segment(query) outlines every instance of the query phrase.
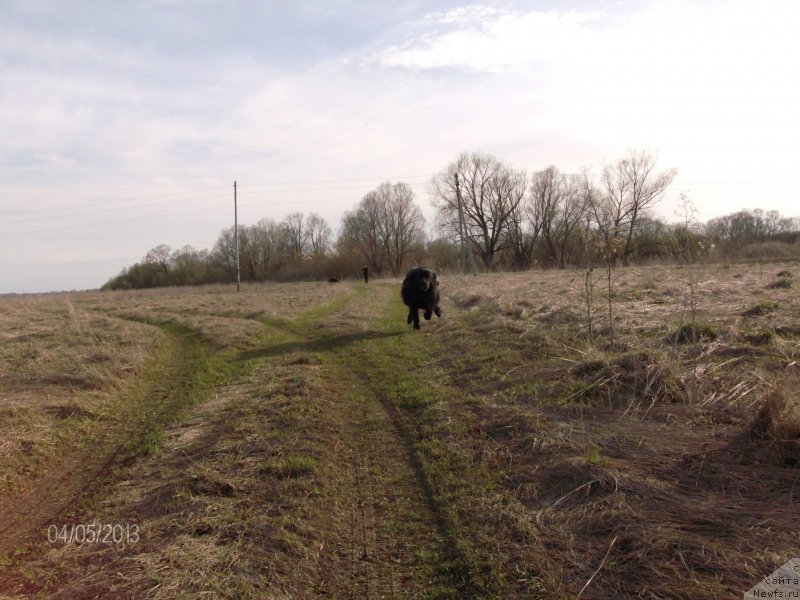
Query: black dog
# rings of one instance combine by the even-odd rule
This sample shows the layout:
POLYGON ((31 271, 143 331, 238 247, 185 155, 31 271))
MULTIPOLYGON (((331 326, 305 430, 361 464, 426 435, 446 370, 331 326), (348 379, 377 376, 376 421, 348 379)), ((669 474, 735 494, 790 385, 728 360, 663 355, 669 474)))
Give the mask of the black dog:
POLYGON ((429 320, 433 314, 441 318, 441 310, 439 306, 440 296, 435 272, 423 267, 416 267, 407 273, 402 285, 401 294, 404 303, 409 307, 408 324, 413 323, 414 329, 420 329, 418 310, 424 310, 424 319, 429 320))

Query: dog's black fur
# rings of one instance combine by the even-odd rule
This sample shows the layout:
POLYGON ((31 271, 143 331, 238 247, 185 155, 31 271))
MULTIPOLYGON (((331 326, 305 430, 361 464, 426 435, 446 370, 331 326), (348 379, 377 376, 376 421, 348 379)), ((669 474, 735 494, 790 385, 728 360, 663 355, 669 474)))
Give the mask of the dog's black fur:
POLYGON ((432 313, 441 318, 441 310, 439 306, 440 297, 436 275, 433 271, 424 267, 416 267, 407 273, 402 285, 401 294, 403 301, 409 308, 407 323, 413 323, 414 329, 420 329, 418 311, 422 309, 425 320, 431 320, 432 313))
POLYGON ((330 283, 336 283, 340 281, 338 280, 340 279, 331 277, 331 278, 328 279, 329 284, 330 283))

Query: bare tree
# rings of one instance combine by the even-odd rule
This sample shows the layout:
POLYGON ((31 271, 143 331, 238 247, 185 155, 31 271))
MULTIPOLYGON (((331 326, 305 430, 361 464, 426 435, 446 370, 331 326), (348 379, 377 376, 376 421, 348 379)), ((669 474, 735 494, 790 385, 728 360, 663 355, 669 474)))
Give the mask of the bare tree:
POLYGON ((617 235, 625 242, 621 254, 623 262, 626 266, 633 249, 632 241, 640 218, 645 214, 647 210, 657 203, 678 172, 674 169, 656 173, 656 158, 645 151, 630 151, 627 157, 614 164, 605 167, 601 177, 604 194, 591 205, 597 225, 608 242, 617 235))
POLYGON ((558 241, 559 255, 559 267, 563 269, 571 258, 571 254, 575 248, 575 234, 579 229, 587 210, 586 198, 580 175, 567 175, 562 177, 563 194, 558 217, 558 226, 556 230, 556 237, 558 241))
POLYGON ((281 256, 284 231, 273 219, 262 219, 253 226, 240 228, 240 258, 243 270, 248 278, 254 280, 262 280, 267 277, 271 267, 275 266, 281 256))
POLYGON ((778 224, 778 234, 789 234, 800 231, 800 217, 781 217, 778 224))
POLYGON ((524 171, 517 171, 492 156, 478 153, 463 153, 443 171, 436 175, 432 183, 432 203, 438 209, 437 221, 443 232, 456 239, 459 229, 458 204, 454 177, 457 172, 460 178, 467 237, 473 250, 478 254, 487 269, 491 270, 496 255, 508 244, 515 215, 525 196, 527 177, 524 171))
POLYGON ((541 243, 543 222, 544 218, 542 204, 534 201, 534 195, 537 190, 531 189, 529 201, 522 205, 522 212, 524 215, 528 230, 533 240, 534 246, 533 251, 541 243))
POLYGON ((286 216, 283 220, 280 225, 284 235, 284 239, 289 257, 293 260, 299 261, 303 259, 306 253, 308 244, 306 226, 303 213, 295 212, 286 216))
POLYGON ((414 195, 408 184, 384 182, 366 195, 354 210, 345 214, 340 239, 341 244, 354 246, 364 257, 370 269, 379 274, 387 267, 395 275, 401 273, 409 248, 424 242, 423 224, 424 218, 419 208, 414 201, 414 195))
POLYGON ((586 196, 584 192, 583 180, 579 175, 562 175, 556 167, 552 166, 533 174, 528 212, 530 216, 529 220, 539 228, 549 259, 563 269, 571 257, 571 253, 576 243, 575 236, 586 212, 586 196))
POLYGON ((306 224, 305 226, 310 253, 315 257, 321 257, 326 255, 330 248, 331 243, 332 231, 326 220, 316 213, 310 213, 306 218, 306 224))
POLYGON ((561 176, 556 167, 552 166, 544 170, 533 173, 528 212, 531 221, 536 223, 541 232, 542 239, 549 259, 554 263, 558 264, 557 242, 555 238, 556 221, 562 194, 561 176))
POLYGON ((173 280, 176 285, 196 285, 201 283, 206 273, 208 256, 207 250, 198 250, 189 245, 186 245, 181 248, 172 252, 170 259, 173 271, 173 280))
POLYGON ((353 248, 363 256, 370 270, 378 274, 382 273, 384 266, 384 258, 385 254, 383 245, 381 221, 383 212, 377 194, 373 191, 364 196, 356 208, 345 213, 342 220, 342 228, 339 240, 340 249, 353 248))
POLYGON ((375 191, 382 206, 381 236, 389 269, 396 275, 401 273, 407 252, 413 244, 424 242, 423 226, 425 221, 421 211, 414 201, 414 193, 406 183, 394 183, 384 182, 375 191))
POLYGON ((235 281, 237 260, 235 232, 233 225, 221 231, 219 236, 216 241, 211 254, 213 261, 222 268, 228 277, 234 277, 235 281))
POLYGON ((155 270, 166 275, 169 270, 171 251, 170 245, 165 244, 161 244, 148 251, 144 258, 144 262, 149 265, 155 270))
POLYGON ((259 273, 261 269, 261 262, 259 248, 253 237, 251 228, 246 226, 240 226, 238 231, 239 239, 239 254, 241 273, 244 279, 254 281, 258 280, 259 273))
POLYGON ((776 210, 769 210, 765 212, 764 223, 767 239, 774 239, 780 231, 781 214, 776 210))
POLYGON ((541 228, 535 219, 531 223, 526 206, 520 205, 511 215, 509 228, 507 249, 513 269, 525 269, 532 266, 534 259, 533 255, 541 232, 541 228))

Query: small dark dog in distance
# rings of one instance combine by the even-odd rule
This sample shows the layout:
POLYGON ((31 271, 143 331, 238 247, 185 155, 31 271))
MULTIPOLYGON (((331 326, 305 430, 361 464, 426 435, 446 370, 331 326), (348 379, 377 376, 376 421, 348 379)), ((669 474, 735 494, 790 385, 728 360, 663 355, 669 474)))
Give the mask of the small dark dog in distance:
POLYGON ((328 279, 329 284, 330 283, 338 283, 340 279, 332 277, 328 279))
POLYGON ((441 310, 439 306, 440 296, 435 272, 425 267, 416 267, 408 272, 402 284, 401 294, 403 301, 409 308, 407 324, 413 323, 413 329, 420 329, 418 311, 422 309, 425 320, 431 320, 432 313, 441 318, 441 310))

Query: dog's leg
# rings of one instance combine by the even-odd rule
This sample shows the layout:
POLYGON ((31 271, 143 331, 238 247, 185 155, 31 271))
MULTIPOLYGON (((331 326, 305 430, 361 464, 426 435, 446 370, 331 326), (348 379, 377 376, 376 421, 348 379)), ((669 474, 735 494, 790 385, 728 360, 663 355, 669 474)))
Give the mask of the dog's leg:
POLYGON ((416 329, 420 329, 418 309, 415 309, 411 312, 413 312, 413 328, 416 329))
POLYGON ((432 311, 429 309, 424 311, 424 315, 423 315, 425 320, 430 320, 432 315, 432 311))
POLYGON ((439 306, 437 306, 434 308, 434 312, 437 317, 441 318, 441 310, 439 306))

